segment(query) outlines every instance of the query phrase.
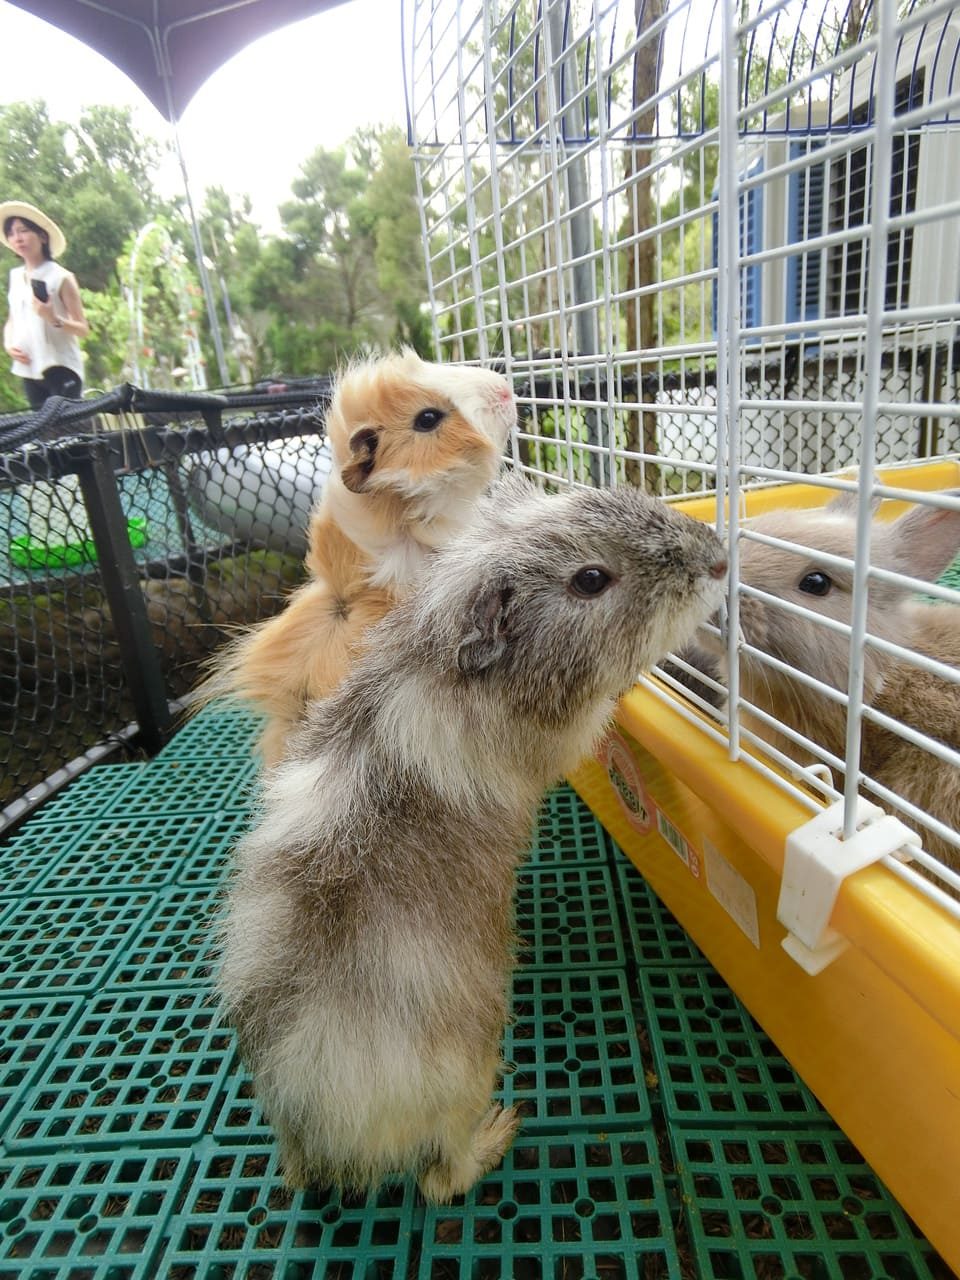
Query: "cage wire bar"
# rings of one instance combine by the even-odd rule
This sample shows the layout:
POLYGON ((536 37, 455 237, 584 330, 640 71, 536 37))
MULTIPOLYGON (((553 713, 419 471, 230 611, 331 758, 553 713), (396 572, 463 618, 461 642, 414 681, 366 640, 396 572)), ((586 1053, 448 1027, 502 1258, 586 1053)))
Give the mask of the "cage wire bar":
MULTIPOLYGON (((860 776, 864 654, 884 641, 868 634, 866 600, 884 570, 868 560, 874 500, 895 497, 896 477, 875 476, 876 467, 953 457, 959 448, 956 335, 960 190, 946 159, 958 136, 960 19, 951 3, 854 6, 794 0, 759 7, 656 0, 455 5, 436 0, 410 8, 410 105, 437 358, 503 360, 522 398, 522 422, 513 446, 514 464, 543 483, 638 484, 670 498, 714 494, 736 581, 749 493, 769 486, 817 480, 828 500, 831 475, 856 468, 860 498, 849 643, 849 677, 842 690, 818 684, 825 697, 846 696, 849 741, 833 753, 786 725, 790 746, 808 748, 834 797, 846 793, 849 837, 857 791, 879 785, 860 776)), ((777 749, 762 730, 770 713, 739 696, 740 608, 749 584, 730 596, 725 720, 732 759, 739 758, 739 739, 777 749)), ((958 838, 933 817, 933 829, 960 855, 958 838)), ((908 645, 895 658, 922 666, 908 645)), ((957 604, 950 584, 937 597, 957 604)))
MULTIPOLYGON (((704 651, 675 655, 626 700, 618 725, 666 797, 707 821, 684 787, 700 787, 725 809, 718 778, 739 791, 734 805, 779 876, 786 832, 840 800, 846 841, 855 835, 860 797, 880 805, 924 841, 911 861, 882 857, 897 936, 860 927, 856 893, 839 897, 837 910, 881 968, 910 935, 937 937, 939 952, 894 976, 953 1031, 935 1050, 955 1060, 960 949, 960 846, 953 793, 960 763, 960 644, 955 611, 960 603, 960 342, 960 12, 954 0, 471 0, 410 0, 405 9, 409 129, 415 154, 436 358, 498 362, 513 380, 521 410, 511 462, 548 490, 573 484, 636 484, 715 524, 727 540, 732 582, 726 618, 704 632, 704 651), (935 681, 940 709, 921 722, 889 690, 935 681), (905 783, 883 763, 886 748, 912 757, 930 787, 905 783), (830 579, 825 599, 798 585, 812 569, 830 579), (936 627, 953 638, 935 645, 921 610, 936 603, 936 627), (766 827, 771 812, 784 815, 771 845, 766 827), (941 562, 921 548, 939 537, 941 562)), ((717 919, 679 884, 609 797, 625 784, 601 759, 573 779, 652 881, 687 926, 717 919)), ((733 963, 747 990, 756 966, 748 956, 733 963)), ((943 1125, 960 1141, 955 1101, 943 1125)), ((640 786, 635 809, 661 801, 640 786)), ((761 946, 768 969, 781 963, 761 946)))

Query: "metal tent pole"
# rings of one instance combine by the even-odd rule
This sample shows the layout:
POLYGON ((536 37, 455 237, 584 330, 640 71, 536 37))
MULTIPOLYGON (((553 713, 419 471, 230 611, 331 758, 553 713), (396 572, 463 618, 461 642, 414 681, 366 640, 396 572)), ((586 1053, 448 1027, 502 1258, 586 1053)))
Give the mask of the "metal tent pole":
POLYGON ((172 129, 188 207, 195 254, 208 315, 217 361, 221 386, 228 386, 229 379, 222 337, 214 297, 205 263, 201 238, 191 193, 188 173, 181 146, 169 75, 165 74, 164 79, 169 119, 172 129))

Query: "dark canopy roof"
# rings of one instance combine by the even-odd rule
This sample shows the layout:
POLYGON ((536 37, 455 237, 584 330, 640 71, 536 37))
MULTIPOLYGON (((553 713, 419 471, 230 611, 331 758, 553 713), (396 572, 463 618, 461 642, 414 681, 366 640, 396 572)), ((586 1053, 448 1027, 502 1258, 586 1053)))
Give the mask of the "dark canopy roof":
POLYGON ((339 0, 11 0, 15 4, 93 47, 127 75, 170 123, 177 121, 197 90, 218 67, 252 41, 273 30, 343 2, 339 0), (169 78, 169 95, 164 79, 169 78))

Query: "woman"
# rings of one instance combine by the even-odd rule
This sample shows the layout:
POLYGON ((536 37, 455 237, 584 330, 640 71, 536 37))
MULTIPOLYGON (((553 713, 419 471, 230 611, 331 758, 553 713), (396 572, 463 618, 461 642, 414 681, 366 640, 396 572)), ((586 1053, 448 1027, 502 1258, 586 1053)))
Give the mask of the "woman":
POLYGON ((39 408, 52 394, 79 400, 82 392, 83 357, 78 340, 90 332, 76 279, 56 261, 67 245, 59 226, 34 206, 19 201, 0 203, 0 219, 6 244, 24 263, 10 271, 9 312, 4 328, 4 345, 13 362, 12 371, 22 378, 30 408, 39 408))

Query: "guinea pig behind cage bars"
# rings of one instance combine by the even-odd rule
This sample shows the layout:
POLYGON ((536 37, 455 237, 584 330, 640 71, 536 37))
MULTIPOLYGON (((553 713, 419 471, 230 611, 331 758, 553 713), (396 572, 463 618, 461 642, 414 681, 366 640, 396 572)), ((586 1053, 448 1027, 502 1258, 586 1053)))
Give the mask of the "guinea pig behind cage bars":
MULTIPOLYGON (((822 509, 774 511, 747 521, 745 529, 805 548, 802 552, 748 539, 741 540, 740 579, 770 599, 746 596, 740 601, 740 627, 747 648, 740 655, 740 693, 749 702, 842 760, 845 755, 847 707, 792 673, 797 671, 845 693, 848 685, 849 635, 828 625, 851 623, 853 604, 853 567, 833 560, 853 561, 856 544, 856 494, 843 494, 822 509), (777 601, 790 602, 818 616, 805 617, 779 607, 777 601), (763 653, 785 665, 765 663, 763 653)), ((960 685, 868 643, 864 651, 864 700, 870 708, 954 750, 960 750, 960 685)), ((868 716, 863 723, 861 769, 868 777, 956 830, 960 825, 960 770, 868 716)), ((900 581, 871 577, 867 597, 867 633, 950 666, 960 668, 960 608, 947 603, 927 603, 900 581)), ((894 521, 873 521, 871 566, 933 582, 960 550, 960 510, 918 503, 894 521)), ((815 756, 764 721, 747 713, 749 728, 799 763, 809 764, 815 756)), ((954 844, 904 815, 904 820, 921 834, 925 848, 950 866, 960 869, 960 852, 954 844)), ((702 631, 699 643, 709 651, 720 653, 716 639, 702 631)))
POLYGON ((401 598, 429 555, 469 521, 477 498, 495 477, 509 432, 516 421, 516 404, 507 380, 495 372, 470 366, 430 364, 409 351, 352 364, 339 376, 325 421, 334 461, 324 493, 308 524, 307 582, 292 593, 280 614, 247 629, 213 656, 209 675, 191 701, 198 706, 221 694, 245 699, 268 717, 260 744, 266 765, 276 763, 307 702, 336 688, 356 656, 367 631, 401 598))
POLYGON ((519 1119, 493 1103, 515 946, 512 921, 513 874, 528 843, 542 790, 589 753, 620 695, 645 668, 686 639, 720 603, 726 569, 723 547, 711 529, 635 490, 579 490, 548 498, 519 480, 502 481, 477 512, 476 524, 436 554, 408 597, 373 630, 366 650, 336 692, 312 705, 285 758, 268 776, 259 824, 239 845, 220 929, 217 987, 224 1015, 234 1023, 261 1103, 279 1139, 286 1182, 297 1187, 317 1180, 359 1190, 398 1170, 413 1172, 426 1198, 441 1202, 465 1191, 503 1157, 519 1119))

